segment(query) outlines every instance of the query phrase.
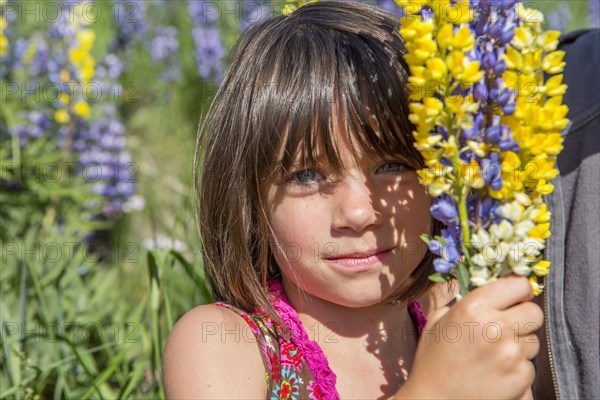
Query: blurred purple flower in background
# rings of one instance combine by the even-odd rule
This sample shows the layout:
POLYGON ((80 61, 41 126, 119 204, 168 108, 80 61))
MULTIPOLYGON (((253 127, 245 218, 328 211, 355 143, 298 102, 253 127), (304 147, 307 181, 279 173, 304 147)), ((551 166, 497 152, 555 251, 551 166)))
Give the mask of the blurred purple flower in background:
POLYGON ((113 17, 117 30, 116 37, 111 46, 112 51, 124 49, 128 47, 133 42, 141 40, 147 32, 146 11, 147 1, 139 0, 113 0, 113 17))
MULTIPOLYGON (((559 2, 555 10, 551 11, 548 15, 547 19, 548 25, 548 29, 557 30, 561 32, 566 32, 568 28, 569 22, 571 18, 571 11, 568 2, 559 2)), ((590 6, 594 3, 598 3, 599 0, 590 0, 590 6)))
POLYGON ((273 3, 269 3, 262 0, 245 0, 238 3, 241 7, 239 11, 240 15, 240 30, 244 31, 250 26, 274 16, 270 14, 274 11, 273 7, 273 3))
POLYGON ((600 28, 600 0, 589 0, 588 6, 589 16, 589 26, 595 28, 600 28))
POLYGON ((218 27, 218 23, 220 18, 220 13, 217 5, 221 3, 195 0, 189 0, 189 11, 193 26, 192 30, 192 34, 195 46, 195 54, 197 63, 198 73, 201 78, 218 82, 222 80, 224 67, 223 58, 225 54, 225 50, 218 27))
POLYGON ((151 50, 151 56, 153 60, 161 63, 166 68, 160 73, 159 77, 162 81, 169 82, 175 81, 181 77, 181 68, 177 58, 179 46, 178 33, 177 29, 172 26, 167 27, 160 27, 156 29, 155 36, 152 40, 150 48, 151 50))
MULTIPOLYGON (((6 135, 18 137, 20 146, 25 150, 33 139, 43 138, 54 144, 55 148, 73 155, 73 160, 78 163, 75 172, 90 184, 95 192, 104 196, 103 214, 97 217, 109 217, 138 208, 140 202, 131 205, 137 186, 137 170, 125 147, 125 130, 117 105, 122 89, 118 81, 123 70, 123 64, 115 54, 109 53, 99 63, 90 52, 96 35, 87 25, 85 19, 69 18, 70 13, 64 10, 55 21, 47 21, 45 28, 36 30, 28 37, 22 37, 15 40, 10 29, 4 31, 9 39, 8 53, 0 60, 4 79, 21 81, 24 91, 31 95, 11 98, 17 103, 6 103, 7 107, 17 106, 14 118, 9 125, 5 125, 6 121, 0 120, 0 140, 11 140, 6 135)), ((169 42, 162 49, 161 56, 169 55, 173 44, 169 42)), ((65 2, 62 7, 74 7, 82 2, 65 2)))
POLYGON ((394 0, 379 0, 378 2, 378 6, 383 9, 389 12, 395 16, 399 18, 403 15, 403 13, 402 9, 398 6, 394 0))

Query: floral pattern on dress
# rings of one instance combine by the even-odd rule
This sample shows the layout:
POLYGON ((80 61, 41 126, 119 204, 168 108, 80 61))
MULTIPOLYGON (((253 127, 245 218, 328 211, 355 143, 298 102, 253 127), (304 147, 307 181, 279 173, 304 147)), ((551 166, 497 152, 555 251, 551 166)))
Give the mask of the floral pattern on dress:
POLYGON ((239 314, 250 327, 256 337, 266 371, 265 376, 267 387, 266 400, 273 400, 287 399, 292 400, 308 399, 315 400, 322 399, 322 394, 303 355, 298 346, 288 340, 282 332, 276 328, 276 324, 264 313, 259 311, 248 313, 226 303, 218 302, 217 305, 231 310, 239 314))
POLYGON ((321 389, 316 382, 317 381, 311 381, 308 387, 308 389, 310 392, 309 399, 312 400, 322 400, 323 398, 323 394, 321 390, 321 389))
POLYGON ((295 369, 291 366, 286 366, 281 369, 281 379, 276 385, 272 393, 271 400, 299 400, 300 386, 301 381, 297 374, 295 369))
POLYGON ((302 360, 302 354, 299 348, 294 344, 290 342, 280 338, 280 344, 281 364, 293 365, 295 367, 300 367, 302 360))

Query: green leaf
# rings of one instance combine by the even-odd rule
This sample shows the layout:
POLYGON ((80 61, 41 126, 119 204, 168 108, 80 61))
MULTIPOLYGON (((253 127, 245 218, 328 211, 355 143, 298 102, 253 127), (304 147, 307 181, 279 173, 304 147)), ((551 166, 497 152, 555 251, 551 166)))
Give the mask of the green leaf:
POLYGON ((428 276, 429 280, 430 280, 437 283, 445 283, 453 279, 451 274, 443 274, 439 272, 437 272, 428 276))
POLYGON ((470 292, 471 287, 470 280, 470 276, 469 272, 467 268, 463 263, 459 263, 458 266, 458 276, 457 278, 459 282, 460 289, 460 293, 463 297, 464 296, 470 292))
POLYGON ((420 237, 429 247, 429 244, 431 240, 431 238, 429 234, 421 234, 420 237))

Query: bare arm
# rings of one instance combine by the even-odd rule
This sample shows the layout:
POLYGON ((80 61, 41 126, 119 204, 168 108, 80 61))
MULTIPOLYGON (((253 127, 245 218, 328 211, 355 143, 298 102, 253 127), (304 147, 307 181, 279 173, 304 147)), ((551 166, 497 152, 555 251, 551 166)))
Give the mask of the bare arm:
POLYGON ((168 338, 163 357, 163 376, 165 384, 165 394, 167 399, 264 399, 266 394, 265 371, 256 341, 243 332, 247 324, 239 315, 214 305, 203 305, 195 308, 183 316, 177 323, 168 338))

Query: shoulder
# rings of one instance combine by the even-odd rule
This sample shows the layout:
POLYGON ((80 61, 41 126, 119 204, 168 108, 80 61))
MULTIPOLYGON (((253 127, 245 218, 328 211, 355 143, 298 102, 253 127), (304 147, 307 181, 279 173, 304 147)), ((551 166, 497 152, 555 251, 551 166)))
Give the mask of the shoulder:
POLYGON ((234 312, 214 304, 210 304, 196 307, 188 312, 178 321, 169 335, 163 355, 163 369, 166 397, 173 399, 184 398, 188 399, 197 398, 207 399, 214 398, 264 398, 266 393, 265 372, 259 348, 252 334, 245 333, 246 323, 242 317, 234 312))

